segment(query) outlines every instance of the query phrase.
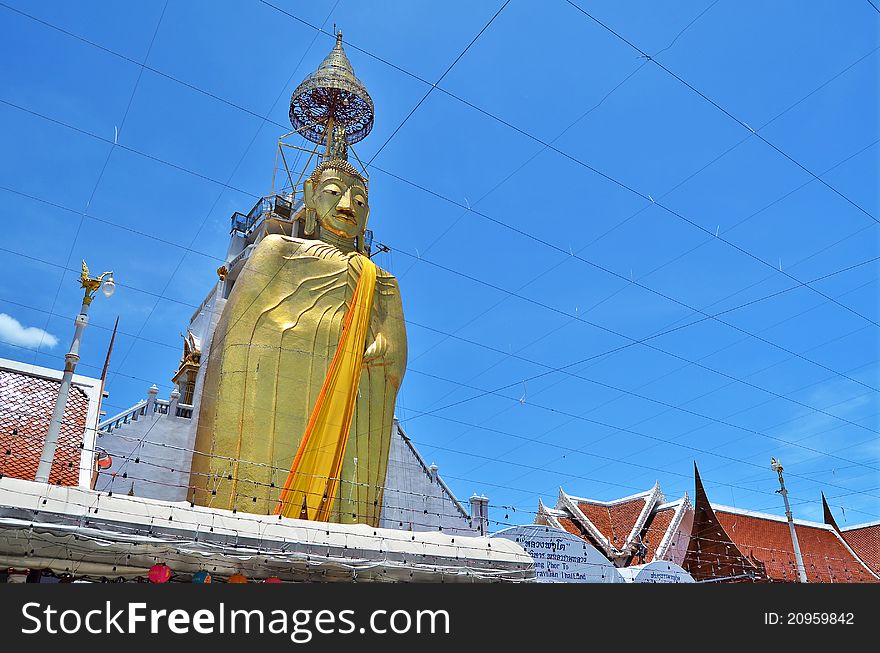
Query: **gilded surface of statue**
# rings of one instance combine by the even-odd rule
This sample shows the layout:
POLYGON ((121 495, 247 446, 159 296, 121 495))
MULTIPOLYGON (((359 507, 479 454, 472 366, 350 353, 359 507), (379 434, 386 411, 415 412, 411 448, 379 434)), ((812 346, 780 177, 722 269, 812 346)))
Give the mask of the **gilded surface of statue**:
MULTIPOLYGON (((373 102, 369 102, 370 124, 346 130, 347 114, 341 114, 317 135, 327 140, 326 156, 303 185, 304 208, 297 214, 302 238, 270 233, 256 244, 232 288, 210 345, 191 475, 191 498, 196 504, 239 511, 329 521, 379 525, 396 397, 406 366, 406 337, 397 279, 369 261, 364 240, 369 211, 367 181, 345 158, 346 146, 370 130, 373 102), (348 142, 333 144, 334 134, 348 142)), ((342 58, 341 38, 318 72, 342 58)), ((316 74, 303 83, 334 85, 316 74)))

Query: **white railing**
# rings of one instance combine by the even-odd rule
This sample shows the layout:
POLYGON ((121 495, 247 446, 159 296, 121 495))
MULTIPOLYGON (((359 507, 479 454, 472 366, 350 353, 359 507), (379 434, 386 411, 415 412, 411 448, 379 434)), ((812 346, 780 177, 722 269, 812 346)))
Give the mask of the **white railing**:
POLYGON ((180 403, 182 404, 178 404, 176 411, 176 416, 184 418, 191 418, 193 413, 193 406, 189 404, 184 404, 180 403))
POLYGON ((121 426, 137 419, 141 416, 146 415, 147 400, 140 400, 135 406, 108 419, 99 422, 98 427, 99 431, 109 432, 121 426))
POLYGON ((176 417, 191 419, 193 414, 193 404, 174 404, 173 410, 171 401, 157 398, 151 404, 150 400, 142 400, 129 409, 102 421, 98 425, 98 432, 109 433, 127 424, 151 413, 157 413, 161 415, 167 415, 171 413, 176 417))
POLYGON ((163 415, 168 414, 170 402, 170 400, 156 399, 155 403, 156 406, 153 412, 156 412, 163 415))

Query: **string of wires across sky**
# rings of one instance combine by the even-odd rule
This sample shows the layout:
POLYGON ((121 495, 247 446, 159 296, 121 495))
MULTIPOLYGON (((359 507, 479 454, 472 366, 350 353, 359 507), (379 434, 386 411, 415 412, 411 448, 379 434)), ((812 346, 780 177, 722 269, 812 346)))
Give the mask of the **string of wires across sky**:
POLYGON ((6 214, 0 311, 13 331, 0 333, 0 356, 57 368, 77 306, 79 261, 114 271, 120 291, 109 302, 96 302, 81 354, 83 374, 100 371, 115 316, 121 323, 108 377, 108 411, 123 411, 142 399, 153 382, 166 394, 182 347, 180 335, 214 283, 227 249, 230 217, 269 193, 276 140, 289 130, 286 98, 342 31, 354 69, 375 98, 376 126, 357 151, 370 173, 370 227, 384 248, 373 260, 399 278, 410 353, 396 414, 424 455, 436 461, 457 494, 489 493, 495 522, 531 521, 538 497, 553 499, 561 484, 585 496, 609 499, 659 483, 673 497, 692 489, 691 461, 698 460, 707 486, 727 504, 778 513, 770 456, 783 458, 798 517, 821 520, 820 490, 835 510, 861 522, 878 517, 877 267, 877 12, 871 3, 761 6, 757 23, 748 5, 717 0, 668 7, 601 5, 570 0, 434 7, 411 2, 380 12, 343 0, 300 4, 260 0, 233 6, 155 1, 119 17, 98 6, 83 10, 0 1, 9 77, 0 98, 7 133, 0 194, 6 214))

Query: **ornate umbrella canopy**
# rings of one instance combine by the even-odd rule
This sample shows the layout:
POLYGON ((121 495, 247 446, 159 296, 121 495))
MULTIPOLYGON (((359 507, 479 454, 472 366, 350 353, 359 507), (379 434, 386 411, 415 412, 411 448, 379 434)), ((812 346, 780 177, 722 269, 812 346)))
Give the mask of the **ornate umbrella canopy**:
POLYGON ((292 126, 304 137, 317 144, 326 144, 328 128, 333 130, 334 139, 343 134, 346 144, 354 144, 365 138, 372 129, 374 118, 374 105, 363 83, 355 76, 351 64, 342 47, 342 32, 338 32, 335 46, 314 73, 308 76, 295 90, 292 96, 289 115, 292 126))

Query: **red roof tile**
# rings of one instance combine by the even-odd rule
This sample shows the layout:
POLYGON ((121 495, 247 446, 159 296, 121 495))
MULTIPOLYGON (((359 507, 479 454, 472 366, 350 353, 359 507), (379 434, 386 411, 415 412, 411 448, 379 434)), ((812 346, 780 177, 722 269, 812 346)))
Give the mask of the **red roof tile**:
POLYGON ((568 532, 580 537, 599 550, 602 551, 602 545, 594 540, 588 533, 584 531, 576 521, 568 517, 556 517, 562 527, 568 532))
MULTIPOLYGON (((719 523, 737 546, 745 555, 755 558, 764 564, 770 580, 798 582, 798 577, 795 556, 788 522, 759 516, 734 513, 719 507, 715 510, 719 523)), ((807 576, 809 582, 877 582, 847 549, 833 529, 796 524, 796 531, 807 576)))
MULTIPOLYGON (((60 382, 7 370, 0 370, 0 474, 27 480, 34 480, 45 438, 59 392, 60 382)), ((52 484, 74 486, 78 484, 81 447, 85 431, 89 400, 84 391, 74 385, 71 388, 63 419, 50 478, 52 484)))
POLYGON ((880 524, 872 524, 872 525, 859 528, 855 528, 846 530, 841 533, 845 541, 866 564, 876 573, 880 574, 880 524))
POLYGON ((632 500, 610 505, 592 503, 583 501, 578 503, 579 509, 596 527, 602 534, 614 547, 619 549, 623 547, 641 513, 645 506, 645 497, 640 497, 632 500))
POLYGON ((568 532, 574 534, 583 538, 583 534, 581 530, 573 520, 567 517, 558 517, 557 519, 562 527, 568 532))
POLYGON ((663 539, 675 515, 676 507, 670 507, 657 510, 649 518, 642 532, 642 542, 647 545, 648 550, 645 560, 649 562, 653 561, 658 547, 660 543, 663 539))

